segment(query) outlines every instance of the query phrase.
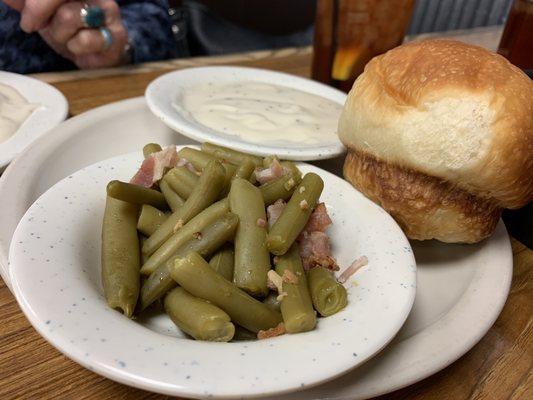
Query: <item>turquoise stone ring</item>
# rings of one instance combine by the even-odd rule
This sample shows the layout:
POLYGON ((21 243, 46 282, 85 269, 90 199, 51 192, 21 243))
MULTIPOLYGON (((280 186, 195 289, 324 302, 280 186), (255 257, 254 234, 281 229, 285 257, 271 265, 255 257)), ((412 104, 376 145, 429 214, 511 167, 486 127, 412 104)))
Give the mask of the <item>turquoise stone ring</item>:
POLYGON ((101 7, 97 6, 89 6, 88 4, 84 4, 80 12, 81 19, 84 27, 87 28, 99 28, 103 26, 105 22, 105 12, 101 7))

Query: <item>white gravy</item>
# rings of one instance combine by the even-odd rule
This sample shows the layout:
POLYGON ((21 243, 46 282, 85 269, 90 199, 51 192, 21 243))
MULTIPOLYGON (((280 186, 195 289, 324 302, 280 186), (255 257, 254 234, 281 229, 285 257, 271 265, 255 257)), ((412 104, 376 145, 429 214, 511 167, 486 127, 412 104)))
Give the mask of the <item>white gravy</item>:
POLYGON ((306 145, 325 145, 337 143, 337 125, 341 112, 342 106, 325 98, 294 89, 277 85, 251 81, 242 81, 229 83, 207 83, 189 88, 184 91, 181 104, 173 106, 180 112, 182 108, 187 112, 199 123, 216 131, 237 136, 249 142, 270 144, 291 142, 306 145))
POLYGON ((28 117, 36 107, 36 105, 29 103, 18 91, 11 87, 0 83, 0 143, 8 139, 12 135, 14 134, 19 127, 28 117))

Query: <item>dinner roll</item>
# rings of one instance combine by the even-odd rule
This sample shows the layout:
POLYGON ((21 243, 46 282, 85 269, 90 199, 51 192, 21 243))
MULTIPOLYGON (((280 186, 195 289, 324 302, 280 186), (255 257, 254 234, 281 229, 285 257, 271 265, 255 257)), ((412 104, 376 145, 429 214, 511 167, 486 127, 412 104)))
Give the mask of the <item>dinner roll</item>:
POLYGON ((339 122, 338 133, 348 152, 344 167, 344 175, 358 189, 391 213, 410 238, 422 240, 434 238, 446 242, 474 243, 486 238, 493 232, 503 208, 519 208, 533 199, 533 83, 525 74, 501 56, 479 47, 450 40, 437 39, 405 44, 371 60, 350 91, 339 122))

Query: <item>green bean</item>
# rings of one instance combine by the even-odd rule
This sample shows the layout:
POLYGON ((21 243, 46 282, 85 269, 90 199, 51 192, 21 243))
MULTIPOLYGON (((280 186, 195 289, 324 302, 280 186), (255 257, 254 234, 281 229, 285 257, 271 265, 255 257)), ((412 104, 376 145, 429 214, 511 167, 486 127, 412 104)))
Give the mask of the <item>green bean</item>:
POLYGON ((174 191, 166 181, 162 179, 159 183, 160 190, 164 196, 166 201, 170 208, 172 212, 174 212, 183 205, 185 201, 174 191))
POLYGON ((229 201, 226 198, 213 204, 198 214, 180 229, 179 229, 154 252, 143 265, 140 272, 145 275, 149 275, 157 268, 164 263, 181 247, 190 240, 196 232, 202 232, 208 226, 229 212, 229 201))
MULTIPOLYGON (((201 171, 207 167, 208 163, 214 160, 217 160, 217 158, 207 153, 192 148, 184 147, 178 153, 178 157, 187 159, 193 166, 196 170, 201 171)), ((225 170, 225 175, 224 182, 225 194, 228 191, 231 184, 231 181, 236 171, 236 166, 226 163, 222 163, 225 170)))
POLYGON ((203 256, 207 257, 211 255, 233 237, 238 223, 238 217, 234 214, 228 212, 225 216, 212 222, 201 231, 199 235, 192 236, 181 246, 172 255, 168 260, 157 268, 150 275, 141 288, 140 305, 140 310, 143 310, 156 300, 160 298, 171 289, 177 285, 170 276, 168 267, 177 258, 183 257, 190 252, 196 252, 203 256))
POLYGON ((277 298, 278 296, 279 295, 273 292, 270 292, 267 296, 263 301, 263 303, 275 311, 280 312, 280 302, 277 298))
MULTIPOLYGON (((145 239, 146 241, 146 237, 141 235, 139 239, 139 249, 142 248, 142 244, 143 246, 145 239)), ((141 265, 145 263, 147 261, 147 257, 140 252, 140 259, 141 265)), ((141 278, 142 280, 142 277, 141 278)))
POLYGON ((132 184, 123 182, 117 180, 113 180, 107 184, 107 195, 116 199, 128 202, 134 204, 142 205, 145 204, 151 205, 157 208, 168 208, 165 198, 162 193, 155 190, 132 184))
POLYGON ((236 175, 237 169, 234 165, 226 163, 223 163, 225 170, 224 187, 220 194, 220 198, 226 197, 230 191, 232 182, 235 175, 236 175))
POLYGON ((298 245, 294 244, 285 255, 280 256, 275 259, 276 263, 275 270, 282 277, 287 274, 296 281, 291 283, 290 279, 283 280, 282 289, 285 295, 282 298, 280 302, 281 311, 286 331, 290 333, 296 333, 309 331, 315 328, 316 322, 316 314, 313 307, 304 270, 302 264, 299 252, 298 245))
POLYGON ((227 245, 221 249, 210 259, 209 264, 212 268, 222 276, 229 281, 233 281, 234 259, 234 251, 232 246, 227 245))
POLYGON ((148 238, 143 247, 142 251, 150 256, 153 253, 173 234, 175 230, 179 229, 179 225, 183 225, 210 205, 216 200, 224 184, 224 169, 219 161, 214 161, 209 163, 205 169, 197 185, 182 207, 175 212, 148 238))
POLYGON ((255 164, 249 159, 245 159, 238 167, 233 178, 239 178, 247 180, 250 180, 255 168, 255 164))
POLYGON ((261 157, 241 152, 228 148, 216 145, 208 142, 204 142, 201 146, 202 151, 223 160, 235 165, 239 165, 243 163, 247 159, 251 160, 254 164, 254 166, 261 166, 263 161, 261 157))
POLYGON ((227 342, 231 340, 235 333, 235 326, 231 323, 230 318, 224 311, 204 300, 193 296, 179 286, 168 293, 165 298, 164 303, 165 310, 173 322, 183 331, 198 340, 221 342, 227 342))
POLYGON ((140 262, 139 245, 139 240, 136 228, 138 208, 137 206, 108 196, 106 200, 106 205, 103 219, 101 260, 102 264, 102 279, 105 295, 108 305, 112 308, 120 309, 128 317, 132 316, 139 293, 140 282, 139 269, 140 262))
POLYGON ((268 292, 267 283, 267 273, 271 269, 269 252, 266 246, 266 239, 267 235, 265 206, 259 189, 244 179, 235 179, 232 184, 229 197, 230 210, 239 216, 239 224, 235 238, 235 261, 233 281, 237 287, 253 295, 265 296, 268 292))
POLYGON ((294 190, 301 180, 299 177, 295 177, 290 174, 286 174, 272 181, 264 184, 259 187, 263 197, 266 206, 270 205, 280 199, 286 200, 290 198, 294 191, 294 190))
POLYGON ((188 169, 184 166, 180 166, 172 169, 166 174, 163 180, 167 182, 174 191, 182 198, 187 199, 190 195, 198 183, 199 179, 198 175, 188 169))
POLYGON ((148 158, 151 154, 161 151, 162 151, 162 147, 158 144, 154 143, 148 143, 150 144, 146 144, 143 148, 143 152, 144 158, 148 158))
POLYGON ((309 289, 314 307, 322 316, 326 317, 334 314, 343 309, 347 303, 347 293, 345 287, 337 281, 330 271, 322 267, 314 267, 307 274, 309 289))
POLYGON ((149 205, 143 205, 137 222, 137 230, 145 235, 149 236, 155 232, 158 228, 168 217, 165 213, 161 211, 156 208, 149 205))
POLYGON ((188 147, 184 147, 177 152, 179 158, 184 158, 193 165, 196 170, 201 171, 206 167, 209 162, 217 159, 217 158, 207 153, 203 152, 199 150, 188 147))
POLYGON ((280 164, 287 170, 291 173, 294 178, 295 176, 298 181, 301 181, 302 175, 301 171, 299 169, 293 162, 289 161, 281 161, 280 164))
POLYGON ((177 286, 176 285, 175 281, 173 281, 165 264, 156 269, 144 282, 141 286, 138 307, 138 311, 143 311, 154 302, 162 297, 170 290, 177 286))
POLYGON ((301 183, 295 190, 289 201, 276 222, 271 228, 267 238, 267 245, 270 252, 276 255, 282 255, 286 253, 306 224, 310 216, 318 201, 324 185, 322 180, 317 174, 311 173, 307 173, 303 178, 301 183))
POLYGON ((203 258, 197 253, 192 252, 183 258, 178 258, 169 267, 172 278, 182 287, 194 296, 202 298, 221 308, 230 315, 232 321, 253 332, 270 329, 277 326, 282 320, 280 314, 272 310, 267 306, 244 292, 215 272, 203 258))

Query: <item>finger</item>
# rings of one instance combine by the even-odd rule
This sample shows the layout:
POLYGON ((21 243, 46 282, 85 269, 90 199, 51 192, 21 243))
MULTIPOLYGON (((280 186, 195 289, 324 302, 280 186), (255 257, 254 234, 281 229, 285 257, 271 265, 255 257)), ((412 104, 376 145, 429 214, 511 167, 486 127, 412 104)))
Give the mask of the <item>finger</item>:
POLYGON ((81 2, 69 2, 61 5, 57 10, 50 23, 47 27, 47 31, 54 40, 60 43, 67 43, 77 32, 77 31, 83 27, 83 22, 80 13, 83 6, 81 2))
MULTIPOLYGON (((81 15, 81 11, 84 6, 83 3, 75 1, 62 4, 57 10, 47 28, 49 33, 54 40, 61 43, 66 44, 84 25, 81 15)), ((102 8, 106 17, 105 25, 109 26, 115 23, 119 17, 120 12, 116 2, 109 0, 94 0, 90 2, 90 7, 98 6, 102 8)))
MULTIPOLYGON (((93 68, 112 67, 121 63, 124 57, 124 51, 127 41, 127 34, 123 26, 120 22, 108 27, 113 37, 113 45, 106 51, 99 50, 98 52, 89 53, 81 51, 84 54, 77 54, 73 60, 80 69, 93 68)), ((95 31, 97 32, 101 35, 100 31, 95 31)), ((101 42, 104 43, 103 37, 101 42)))
POLYGON ((24 8, 25 0, 3 0, 4 3, 11 8, 16 9, 14 10, 20 11, 24 8))
POLYGON ((59 7, 62 4, 69 0, 49 0, 45 1, 41 0, 26 0, 23 10, 22 10, 20 26, 25 32, 30 33, 38 30, 44 28, 48 21, 59 7))
MULTIPOLYGON (((76 55, 81 55, 104 51, 106 45, 105 40, 99 29, 80 29, 67 43, 67 48, 76 55)), ((106 26, 112 35, 113 43, 109 50, 112 50, 118 44, 123 46, 122 42, 126 34, 120 18, 120 13, 119 8, 116 2, 107 0, 98 0, 98 4, 98 5, 104 9, 106 17, 106 26)), ((90 4, 96 4, 96 1, 90 4)))
POLYGON ((105 41, 101 33, 98 29, 83 29, 78 31, 74 37, 67 42, 67 47, 70 51, 76 55, 81 55, 100 52, 104 51, 105 45, 105 41))
POLYGON ((120 18, 120 8, 115 0, 92 0, 91 4, 97 5, 102 8, 105 14, 105 25, 110 26, 116 23, 120 18))

